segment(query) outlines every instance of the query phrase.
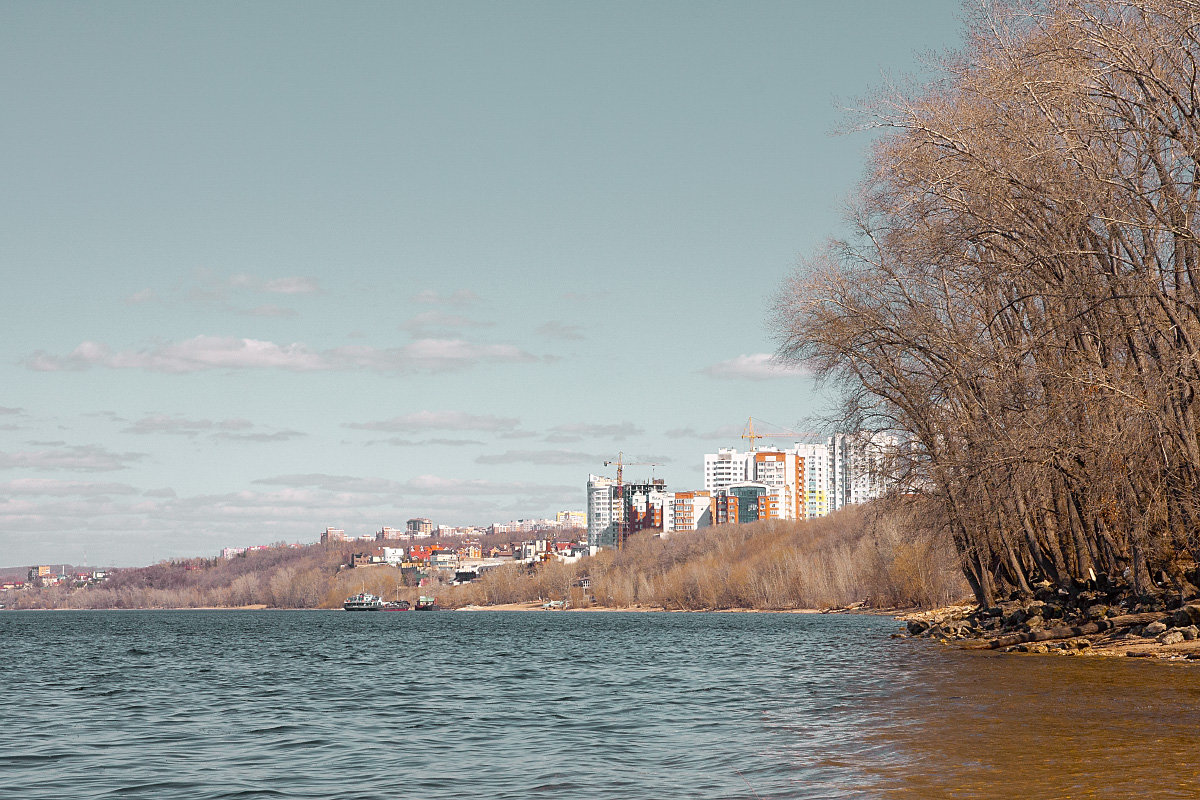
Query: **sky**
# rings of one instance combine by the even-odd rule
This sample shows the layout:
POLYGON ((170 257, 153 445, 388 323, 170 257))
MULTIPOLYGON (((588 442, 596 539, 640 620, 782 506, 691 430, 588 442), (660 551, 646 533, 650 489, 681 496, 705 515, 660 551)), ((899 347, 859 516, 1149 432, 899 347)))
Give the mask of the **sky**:
POLYGON ((702 454, 737 446, 747 417, 801 430, 832 401, 802 370, 773 363, 772 301, 802 259, 844 229, 843 210, 861 180, 870 133, 839 135, 855 102, 893 77, 924 74, 927 56, 962 44, 958 0, 819 2, 282 2, 0 3, 0 261, 5 279, 0 347, 0 567, 49 562, 128 567, 255 544, 315 541, 328 525, 361 536, 419 515, 447 525, 477 525, 585 509, 585 481, 623 453, 626 479, 661 477, 676 491, 702 487, 702 454))

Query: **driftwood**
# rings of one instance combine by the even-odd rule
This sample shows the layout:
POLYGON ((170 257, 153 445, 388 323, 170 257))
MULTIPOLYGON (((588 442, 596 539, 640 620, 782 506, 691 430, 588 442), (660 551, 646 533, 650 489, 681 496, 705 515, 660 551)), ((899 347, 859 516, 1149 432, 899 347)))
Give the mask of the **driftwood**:
POLYGON ((1047 641, 1071 638, 1123 627, 1147 623, 1164 618, 1164 612, 1148 612, 1144 613, 1119 616, 1072 626, 1062 626, 1001 637, 975 646, 981 649, 997 649, 1023 643, 1047 641))

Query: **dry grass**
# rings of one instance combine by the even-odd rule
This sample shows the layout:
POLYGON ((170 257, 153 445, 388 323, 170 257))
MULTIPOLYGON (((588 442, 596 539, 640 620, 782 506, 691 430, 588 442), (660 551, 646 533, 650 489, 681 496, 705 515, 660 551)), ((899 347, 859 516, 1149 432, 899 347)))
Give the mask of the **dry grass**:
POLYGON ((968 594, 951 542, 942 534, 920 529, 909 511, 894 509, 886 515, 861 507, 849 508, 827 518, 808 522, 770 522, 713 528, 659 538, 646 534, 634 536, 622 552, 606 551, 570 567, 556 563, 528 567, 516 565, 495 570, 472 584, 442 592, 449 605, 481 605, 569 599, 574 608, 594 604, 610 607, 652 606, 685 610, 745 608, 772 610, 840 606, 863 602, 875 607, 918 606, 935 608, 968 594), (571 586, 584 575, 592 581, 589 594, 571 586))

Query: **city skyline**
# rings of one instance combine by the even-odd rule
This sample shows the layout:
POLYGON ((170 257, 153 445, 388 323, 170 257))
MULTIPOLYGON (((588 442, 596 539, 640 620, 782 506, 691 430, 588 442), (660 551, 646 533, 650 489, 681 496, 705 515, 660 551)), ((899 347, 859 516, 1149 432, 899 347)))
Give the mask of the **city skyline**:
POLYGON ((844 107, 886 84, 886 75, 922 74, 922 53, 959 45, 958 3, 700 4, 553 4, 540 3, 353 6, 214 3, 197 7, 118 3, 99 6, 11 5, 0 10, 0 83, 6 99, 2 257, 9 275, 0 400, 0 566, 56 561, 124 566, 318 534, 327 525, 370 531, 417 515, 472 525, 584 507, 581 475, 602 471, 605 460, 653 461, 675 487, 703 485, 697 453, 737 445, 747 415, 792 427, 829 406, 806 375, 771 364, 770 303, 785 278, 831 234, 862 173, 871 135, 830 135, 848 124, 844 107))

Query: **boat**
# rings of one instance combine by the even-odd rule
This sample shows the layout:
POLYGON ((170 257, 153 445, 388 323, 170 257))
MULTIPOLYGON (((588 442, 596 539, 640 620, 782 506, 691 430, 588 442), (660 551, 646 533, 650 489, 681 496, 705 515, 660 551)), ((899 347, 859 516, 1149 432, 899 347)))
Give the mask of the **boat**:
POLYGON ((414 610, 419 611, 428 611, 437 609, 436 602, 436 598, 431 596, 421 596, 417 604, 415 605, 414 610))
POLYGON ((343 605, 344 610, 351 611, 376 611, 383 610, 385 606, 382 597, 367 593, 365 591, 347 598, 343 605))
POLYGON ((412 608, 410 603, 405 600, 398 600, 396 601, 385 601, 382 608, 379 610, 386 611, 408 611, 412 608))

